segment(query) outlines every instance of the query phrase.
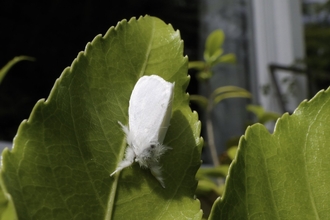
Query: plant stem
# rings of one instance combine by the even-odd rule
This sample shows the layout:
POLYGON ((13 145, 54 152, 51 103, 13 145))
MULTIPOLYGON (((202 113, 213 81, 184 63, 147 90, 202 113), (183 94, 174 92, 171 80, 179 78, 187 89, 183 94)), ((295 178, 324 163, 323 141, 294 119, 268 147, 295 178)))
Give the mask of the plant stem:
POLYGON ((217 154, 216 145, 215 147, 214 133, 212 121, 212 115, 213 103, 213 99, 212 94, 209 98, 208 104, 206 112, 206 118, 207 136, 208 144, 211 152, 211 156, 213 164, 216 167, 220 165, 217 154))

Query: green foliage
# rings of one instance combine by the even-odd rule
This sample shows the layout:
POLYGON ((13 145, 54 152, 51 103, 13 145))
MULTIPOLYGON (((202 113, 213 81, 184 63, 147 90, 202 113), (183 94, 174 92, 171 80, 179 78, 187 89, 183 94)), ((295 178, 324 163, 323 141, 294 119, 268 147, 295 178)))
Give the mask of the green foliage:
POLYGON ((233 98, 250 98, 252 97, 250 93, 246 90, 242 88, 234 86, 222 86, 224 87, 220 87, 213 91, 209 98, 211 100, 209 100, 205 97, 201 95, 190 95, 190 101, 191 101, 199 105, 202 109, 206 110, 209 104, 210 106, 211 104, 210 108, 212 108, 217 104, 224 100, 224 99, 233 98))
POLYGON ((215 62, 223 53, 223 49, 221 47, 224 41, 225 37, 224 32, 221 30, 215 30, 209 35, 206 41, 205 45, 204 58, 206 62, 211 64, 215 62))
POLYGON ((213 91, 212 95, 214 98, 214 104, 218 104, 220 102, 225 99, 232 98, 250 98, 252 97, 250 93, 246 90, 242 88, 234 86, 222 86, 224 87, 220 87, 213 91))
MULTIPOLYGON (((199 181, 198 186, 196 193, 198 195, 206 195, 209 193, 214 193, 218 195, 218 196, 222 196, 224 189, 224 185, 221 181, 217 183, 216 178, 225 178, 228 174, 228 166, 234 159, 236 155, 237 149, 237 145, 240 137, 232 137, 228 142, 228 150, 222 154, 224 158, 219 166, 215 167, 211 167, 205 168, 201 167, 197 173, 196 177, 199 181)), ((255 114, 257 119, 258 123, 264 124, 270 121, 276 121, 281 115, 277 113, 265 111, 265 110, 262 106, 254 105, 248 105, 247 110, 255 114)), ((231 89, 235 90, 237 88, 230 86, 227 86, 218 88, 218 92, 223 91, 230 91, 231 89)), ((247 92, 243 94, 249 95, 250 93, 247 92)), ((241 88, 237 87, 239 92, 241 88)), ((245 91, 242 89, 243 93, 245 91)))
POLYGON ((15 57, 11 60, 3 67, 0 70, 0 83, 1 83, 3 79, 9 70, 17 63, 24 60, 32 61, 36 60, 34 58, 27 56, 18 56, 16 57, 15 57))
POLYGON ((3 184, 10 194, 20 219, 175 219, 201 219, 200 202, 193 198, 197 184, 195 175, 200 165, 200 154, 203 141, 200 137, 200 124, 196 113, 192 113, 189 107, 189 98, 185 91, 189 82, 187 57, 183 57, 183 44, 178 31, 174 31, 171 25, 167 25, 158 18, 146 16, 138 19, 133 18, 129 21, 123 20, 115 27, 111 27, 104 37, 97 35, 92 42, 88 43, 84 52, 80 52, 70 67, 66 68, 55 84, 47 100, 40 100, 35 106, 28 120, 23 121, 18 130, 12 152, 7 149, 3 152, 1 175, 3 184), (136 163, 130 168, 124 170, 114 177, 108 176, 123 158, 126 146, 124 134, 117 122, 128 123, 128 104, 130 95, 135 84, 141 76, 156 74, 171 82, 175 82, 172 119, 164 143, 173 148, 162 157, 161 161, 166 188, 164 190, 148 170, 141 169, 136 163))
POLYGON ((234 63, 236 62, 236 58, 234 54, 230 53, 231 54, 222 54, 224 53, 222 47, 223 43, 225 39, 225 36, 222 30, 219 29, 212 32, 208 37, 205 44, 204 57, 204 61, 193 61, 189 62, 189 68, 191 69, 195 69, 199 71, 197 77, 200 81, 208 80, 213 76, 212 67, 221 63, 234 63))
POLYGON ((211 194, 212 193, 217 195, 218 196, 222 196, 224 188, 224 179, 228 174, 229 165, 234 158, 236 154, 237 148, 237 146, 231 146, 224 154, 222 154, 227 156, 227 162, 226 164, 223 160, 221 164, 221 165, 214 167, 215 166, 207 167, 201 167, 198 171, 195 177, 199 180, 198 185, 196 193, 198 196, 211 194))
POLYGON ((214 205, 209 219, 326 219, 330 219, 330 198, 327 194, 330 190, 330 162, 329 139, 330 127, 328 122, 330 118, 330 89, 320 92, 311 100, 302 102, 292 115, 286 113, 277 121, 274 133, 270 134, 263 125, 257 124, 248 128, 245 134, 241 139, 236 157, 230 167, 225 190, 223 197, 218 199, 214 205))
POLYGON ((225 164, 217 167, 208 167, 200 168, 197 173, 195 177, 199 180, 198 182, 198 186, 196 192, 197 196, 205 195, 209 195, 210 193, 214 193, 220 197, 223 193, 224 188, 224 184, 222 184, 218 185, 216 180, 218 179, 216 178, 222 177, 223 178, 227 176, 229 166, 225 164))
POLYGON ((238 146, 237 148, 237 146, 234 146, 230 147, 227 151, 228 156, 231 160, 235 160, 234 159, 236 155, 238 146))
POLYGON ((205 109, 208 107, 209 100, 205 97, 201 95, 190 95, 190 101, 196 103, 200 108, 205 109))
MULTIPOLYGON (((245 89, 235 86, 224 86, 216 89, 207 96, 197 95, 190 95, 190 100, 198 105, 204 110, 206 121, 206 126, 208 145, 210 149, 213 165, 213 167, 205 168, 201 167, 196 176, 199 181, 196 193, 199 196, 205 196, 209 198, 208 193, 214 193, 219 196, 221 196, 224 188, 223 179, 227 174, 228 168, 228 164, 220 165, 218 154, 215 144, 213 130, 213 124, 211 114, 215 106, 225 99, 232 98, 252 98, 251 94, 245 89), (218 178, 222 176, 222 179, 218 178)), ((235 54, 227 54, 223 55, 223 49, 221 48, 225 39, 225 36, 222 30, 214 30, 208 37, 205 44, 204 57, 204 61, 195 61, 189 62, 189 68, 196 69, 199 71, 197 77, 201 83, 205 83, 207 87, 212 76, 213 76, 212 67, 221 63, 235 63, 235 54)))

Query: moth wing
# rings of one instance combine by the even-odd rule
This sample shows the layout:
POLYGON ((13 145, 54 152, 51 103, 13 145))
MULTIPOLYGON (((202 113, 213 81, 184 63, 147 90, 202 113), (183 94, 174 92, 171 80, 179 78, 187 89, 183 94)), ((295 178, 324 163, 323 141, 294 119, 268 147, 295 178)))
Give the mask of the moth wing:
POLYGON ((145 143, 157 142, 162 143, 166 134, 170 121, 172 110, 172 102, 174 90, 174 84, 166 81, 160 77, 155 75, 144 76, 139 79, 132 92, 129 104, 129 129, 136 145, 140 147, 147 147, 145 143))

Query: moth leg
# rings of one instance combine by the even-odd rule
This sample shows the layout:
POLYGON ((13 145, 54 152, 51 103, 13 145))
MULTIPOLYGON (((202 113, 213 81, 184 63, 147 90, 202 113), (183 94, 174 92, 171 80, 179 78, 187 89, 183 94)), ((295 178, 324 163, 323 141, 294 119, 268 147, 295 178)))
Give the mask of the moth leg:
POLYGON ((110 176, 112 176, 116 173, 129 166, 134 162, 135 154, 133 150, 129 145, 126 149, 125 153, 125 157, 118 165, 116 169, 113 173, 110 174, 110 176))
POLYGON ((161 167, 158 162, 154 162, 150 164, 149 163, 149 168, 152 174, 159 182, 164 189, 165 187, 165 186, 163 178, 161 172, 161 167))

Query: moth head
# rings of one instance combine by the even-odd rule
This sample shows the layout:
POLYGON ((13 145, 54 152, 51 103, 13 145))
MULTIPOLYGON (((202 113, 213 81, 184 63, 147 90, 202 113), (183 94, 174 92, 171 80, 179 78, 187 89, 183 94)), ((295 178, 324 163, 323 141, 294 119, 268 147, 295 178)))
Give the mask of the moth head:
POLYGON ((144 150, 142 150, 138 153, 136 155, 135 161, 138 162, 139 162, 140 166, 147 167, 148 167, 148 163, 153 162, 158 162, 160 157, 163 155, 168 148, 168 147, 165 146, 159 143, 153 142, 151 143, 150 143, 146 146, 144 148, 140 148, 144 150))

